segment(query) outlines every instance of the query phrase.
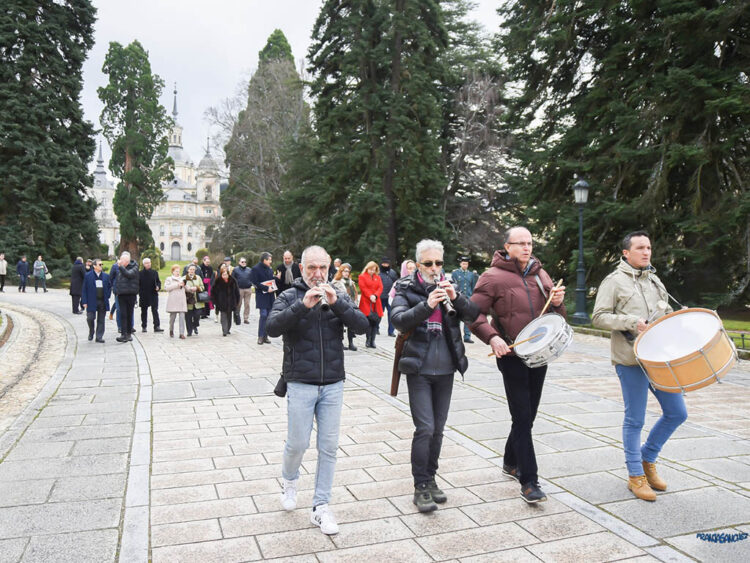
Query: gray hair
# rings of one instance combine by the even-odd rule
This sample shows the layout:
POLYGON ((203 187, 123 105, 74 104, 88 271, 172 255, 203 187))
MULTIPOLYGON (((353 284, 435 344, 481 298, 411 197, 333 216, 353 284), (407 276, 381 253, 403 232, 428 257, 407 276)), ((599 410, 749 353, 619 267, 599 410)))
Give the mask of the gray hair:
POLYGON ((124 257, 131 258, 131 254, 127 251, 123 251, 120 256, 120 260, 121 259, 124 257))
POLYGON ((306 258, 308 254, 321 254, 325 256, 327 260, 328 264, 330 264, 331 260, 327 252, 323 247, 315 245, 311 245, 304 249, 301 256, 301 263, 304 265, 306 262, 306 258))
POLYGON ((505 244, 509 243, 514 230, 522 229, 531 232, 526 227, 520 226, 515 226, 508 228, 504 233, 504 237, 503 244, 505 244))
POLYGON ((145 266, 146 263, 151 263, 151 259, 147 257, 143 259, 142 262, 145 266))
POLYGON ((442 242, 435 240, 427 239, 423 239, 417 243, 416 248, 415 254, 417 262, 421 262, 421 256, 425 251, 433 249, 439 250, 441 254, 444 254, 444 248, 442 242))

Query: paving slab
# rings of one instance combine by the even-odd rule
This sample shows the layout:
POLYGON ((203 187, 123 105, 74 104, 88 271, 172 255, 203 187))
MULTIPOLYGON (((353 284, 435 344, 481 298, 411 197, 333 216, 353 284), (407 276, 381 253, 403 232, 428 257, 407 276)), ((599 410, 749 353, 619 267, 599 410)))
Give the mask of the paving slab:
POLYGON ((657 502, 646 503, 637 499, 606 504, 602 506, 613 514, 631 523, 642 530, 658 537, 667 537, 725 526, 729 524, 746 522, 750 513, 750 499, 720 487, 707 487, 694 490, 659 494, 657 502))

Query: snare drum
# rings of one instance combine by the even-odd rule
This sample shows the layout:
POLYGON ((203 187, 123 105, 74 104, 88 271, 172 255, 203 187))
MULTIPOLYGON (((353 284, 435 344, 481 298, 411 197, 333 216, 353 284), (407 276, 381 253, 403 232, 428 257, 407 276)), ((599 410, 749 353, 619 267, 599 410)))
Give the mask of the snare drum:
POLYGON ((516 355, 530 368, 540 367, 545 365, 561 356, 573 340, 573 331, 561 315, 554 313, 549 313, 535 319, 525 326, 516 338, 517 343, 533 337, 530 341, 521 343, 514 348, 516 355))
POLYGON ((683 393, 704 387, 721 379, 736 364, 737 354, 734 344, 726 333, 716 312, 700 308, 690 308, 676 311, 662 317, 653 323, 635 340, 634 347, 636 358, 654 387, 672 393, 683 393))

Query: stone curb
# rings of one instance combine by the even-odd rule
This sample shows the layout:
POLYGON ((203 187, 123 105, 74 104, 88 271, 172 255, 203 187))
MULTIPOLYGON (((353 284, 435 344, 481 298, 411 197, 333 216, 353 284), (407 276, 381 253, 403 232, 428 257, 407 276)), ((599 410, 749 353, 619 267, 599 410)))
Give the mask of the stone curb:
MULTIPOLYGON (((77 340, 72 325, 65 319, 47 311, 37 310, 45 314, 52 315, 60 321, 65 330, 66 342, 65 353, 62 360, 55 371, 38 394, 16 419, 4 434, 0 438, 0 460, 4 459, 17 441, 22 437, 26 430, 56 392, 66 375, 71 369, 77 345, 77 340)), ((15 330, 10 336, 14 339, 15 330)))
POLYGON ((150 494, 151 445, 151 410, 153 383, 146 354, 138 338, 133 338, 132 343, 138 367, 138 396, 135 407, 135 418, 131 443, 126 493, 122 518, 122 526, 118 562, 149 562, 150 494))

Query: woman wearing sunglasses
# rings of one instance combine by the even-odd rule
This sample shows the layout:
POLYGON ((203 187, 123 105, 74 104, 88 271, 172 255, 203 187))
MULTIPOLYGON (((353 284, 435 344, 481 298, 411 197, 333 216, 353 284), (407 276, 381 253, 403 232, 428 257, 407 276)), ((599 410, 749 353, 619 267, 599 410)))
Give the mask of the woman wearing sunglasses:
POLYGON ((406 375, 411 413, 415 427, 411 451, 411 463, 415 489, 413 502, 420 512, 430 512, 437 509, 437 504, 446 502, 446 495, 437 485, 436 478, 444 428, 450 404, 455 370, 463 374, 468 366, 460 325, 460 321, 472 323, 476 318, 480 310, 447 279, 443 272, 443 247, 440 241, 422 240, 416 246, 417 272, 396 282, 396 291, 392 308, 392 323, 406 339, 397 370, 406 375))

